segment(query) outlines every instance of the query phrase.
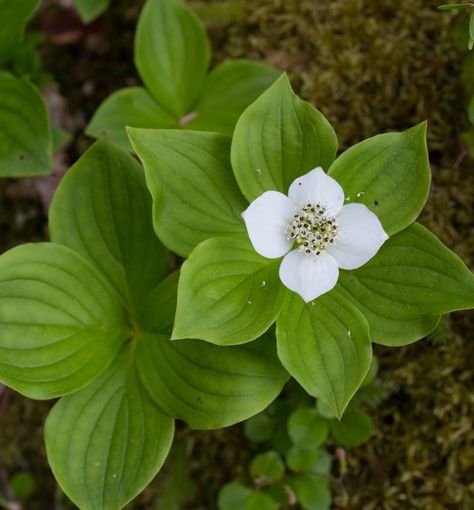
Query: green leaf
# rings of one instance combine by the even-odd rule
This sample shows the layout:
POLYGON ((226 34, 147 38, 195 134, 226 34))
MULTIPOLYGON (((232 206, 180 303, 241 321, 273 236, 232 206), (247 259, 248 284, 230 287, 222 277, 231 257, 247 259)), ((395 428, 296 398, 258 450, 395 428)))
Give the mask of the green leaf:
POLYGON ((244 510, 278 510, 279 506, 273 499, 272 497, 265 493, 261 491, 252 491, 247 497, 245 501, 245 505, 244 510))
POLYGON ((173 419, 161 412, 148 396, 142 387, 127 348, 114 364, 95 382, 76 394, 63 398, 55 405, 46 422, 45 436, 48 460, 56 479, 69 498, 83 510, 119 510, 148 484, 156 474, 165 460, 173 439, 173 419))
POLYGON ((38 90, 27 79, 17 78, 7 72, 0 72, 0 177, 20 177, 49 174, 52 170, 52 149, 51 134, 46 107, 38 90))
POLYGON ((330 420, 329 425, 331 433, 337 445, 347 448, 351 448, 359 446, 367 442, 372 434, 374 429, 373 423, 369 415, 368 415, 358 407, 350 406, 344 414, 341 420, 330 420))
POLYGON ((165 245, 178 254, 186 257, 201 241, 220 235, 234 235, 239 232, 245 232, 245 227, 240 214, 248 206, 239 191, 232 173, 229 158, 230 139, 224 135, 198 132, 170 130, 153 130, 130 129, 129 134, 134 149, 144 164, 148 187, 153 197, 153 219, 156 232, 165 245))
POLYGON ((290 416, 288 422, 288 432, 291 439, 295 445, 314 448, 319 446, 327 440, 328 428, 324 419, 317 413, 316 409, 308 408, 301 408, 294 411, 290 416))
POLYGON ((232 482, 234 483, 229 483, 223 486, 219 493, 218 498, 218 506, 219 510, 241 510, 244 508, 245 502, 251 491, 246 487, 238 483, 232 482))
POLYGON ((396 346, 409 344, 425 336, 435 328, 438 323, 440 315, 452 311, 474 307, 474 277, 458 256, 447 248, 430 232, 420 225, 415 223, 386 242, 376 256, 365 265, 354 271, 341 272, 338 291, 360 309, 369 323, 372 340, 383 345, 396 346))
POLYGON ((178 279, 179 279, 179 271, 175 271, 158 284, 155 288, 149 295, 142 309, 139 323, 144 331, 162 334, 163 335, 171 336, 173 327, 176 308, 178 279))
POLYGON ((469 37, 470 41, 473 41, 474 39, 474 11, 471 11, 470 17, 469 20, 469 37))
POLYGON ((214 238, 203 242, 194 249, 189 258, 182 266, 178 290, 178 301, 173 335, 173 339, 196 338, 220 345, 241 344, 255 339, 262 335, 272 324, 281 310, 286 292, 279 279, 278 272, 280 261, 267 259, 257 254, 247 238, 238 236, 231 238, 214 238))
POLYGON ((250 472, 251 476, 258 478, 262 477, 269 480, 277 481, 282 479, 285 473, 285 465, 277 451, 267 451, 254 457, 250 465, 250 472))
POLYGON ((289 372, 303 387, 311 395, 322 400, 335 416, 341 416, 348 403, 362 383, 371 363, 372 351, 368 325, 361 313, 346 300, 331 292, 306 305, 296 293, 289 296, 277 321, 278 354, 282 363, 289 372))
POLYGON ((300 473, 317 474, 325 476, 329 474, 331 466, 331 456, 324 450, 298 446, 294 446, 287 452, 286 457, 288 467, 295 472, 300 473))
MULTIPOLYGON (((21 0, 20 2, 8 0, 0 0, 0 11, 2 14, 3 23, 0 32, 0 65, 11 59, 14 52, 20 44, 23 38, 23 34, 24 26, 39 3, 39 0, 21 0)), ((3 100, 0 100, 0 104, 2 104, 3 100)), ((0 126, 4 122, 0 121, 0 126)))
POLYGON ((91 22, 104 12, 106 11, 110 4, 110 0, 75 0, 75 6, 80 16, 82 21, 87 24, 91 22))
POLYGON ((412 223, 420 213, 428 196, 431 176, 426 143, 426 122, 402 132, 381 134, 360 142, 343 153, 330 168, 328 174, 339 182, 352 202, 363 203, 378 216, 386 232, 390 235, 397 233, 412 223))
POLYGON ((164 469, 160 474, 155 487, 154 498, 153 502, 157 509, 162 508, 168 510, 181 510, 195 498, 197 490, 197 485, 191 477, 193 460, 189 452, 189 443, 187 438, 175 440, 167 459, 164 469))
POLYGON ((53 241, 68 246, 89 259, 105 274, 118 293, 122 296, 133 322, 137 321, 139 310, 149 294, 161 280, 167 268, 167 253, 156 237, 151 222, 151 202, 141 167, 132 157, 109 142, 101 140, 93 145, 66 174, 57 190, 50 209, 50 233, 53 241))
POLYGON ((138 23, 135 41, 135 62, 140 75, 152 96, 166 109, 175 116, 182 117, 190 112, 202 89, 210 57, 209 43, 203 27, 195 15, 177 0, 148 0, 143 10, 138 23))
POLYGON ((149 94, 143 87, 129 87, 118 91, 109 96, 98 108, 86 129, 86 135, 96 138, 104 134, 126 151, 132 150, 124 127, 129 126, 141 128, 178 128, 177 118, 166 112, 149 94))
POLYGON ((260 62, 248 60, 233 60, 224 62, 212 70, 206 79, 202 93, 195 107, 196 116, 186 124, 187 128, 200 130, 221 132, 231 136, 237 121, 242 112, 266 90, 282 72, 270 66, 260 62))
POLYGON ((289 484, 295 493, 299 503, 304 510, 329 510, 331 506, 331 493, 327 482, 319 477, 306 475, 308 476, 298 476, 289 480, 289 484))
POLYGON ((243 420, 258 413, 266 407, 277 397, 288 377, 278 361, 270 338, 263 339, 244 347, 217 347, 205 342, 194 340, 170 341, 168 337, 160 335, 144 335, 140 339, 137 351, 137 362, 142 380, 150 395, 163 410, 171 415, 184 420, 193 428, 200 429, 220 428, 243 420))
POLYGON ((246 420, 244 424, 244 429, 245 437, 251 441, 256 442, 264 442, 270 440, 272 436, 274 429, 274 422, 266 413, 261 413, 257 415, 246 420))
POLYGON ((445 4, 438 6, 438 9, 441 10, 452 10, 470 6, 470 3, 459 3, 455 4, 445 4))
POLYGON ((13 492, 16 498, 23 501, 29 499, 36 490, 36 483, 34 477, 29 473, 23 472, 19 472, 12 476, 9 482, 9 487, 13 492))
POLYGON ((0 256, 0 380, 26 396, 39 399, 51 398, 77 391, 99 376, 112 362, 129 334, 119 297, 104 278, 83 258, 68 248, 50 243, 39 243, 17 247, 0 256))
POLYGON ((241 190, 248 200, 252 201, 267 190, 277 190, 286 194, 293 180, 318 166, 328 169, 334 160, 337 148, 337 139, 332 127, 320 112, 294 94, 286 75, 282 76, 252 104, 243 113, 236 126, 232 143, 231 157, 233 169, 241 190))

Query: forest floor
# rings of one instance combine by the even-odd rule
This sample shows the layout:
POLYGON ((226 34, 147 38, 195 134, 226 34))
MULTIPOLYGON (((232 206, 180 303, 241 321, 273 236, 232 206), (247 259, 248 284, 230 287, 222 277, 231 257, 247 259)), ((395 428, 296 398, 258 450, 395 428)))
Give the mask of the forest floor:
MULTIPOLYGON (((377 133, 405 129, 426 119, 433 181, 429 199, 419 221, 433 231, 472 268, 474 263, 474 164, 462 142, 462 133, 470 129, 466 112, 467 98, 461 79, 468 52, 458 43, 460 17, 437 10, 438 0, 321 0, 209 0, 189 2, 205 20, 214 49, 213 65, 227 58, 254 58, 264 60, 289 73, 296 92, 319 108, 335 127, 342 149, 377 133)), ((429 338, 401 349, 375 348, 380 364, 379 380, 385 391, 385 399, 370 411, 376 426, 376 434, 368 444, 348 452, 348 472, 343 476, 333 474, 334 509, 369 510, 471 510, 474 506, 474 481, 468 470, 474 465, 474 341, 474 314, 460 311, 443 319, 439 328, 429 338)), ((47 239, 47 208, 51 194, 61 176, 91 142, 81 133, 102 99, 121 87, 140 83, 133 64, 133 33, 143 0, 116 0, 105 16, 86 28, 62 5, 68 0, 46 0, 33 24, 47 33, 41 49, 44 67, 55 78, 45 92, 56 121, 72 134, 71 141, 56 158, 56 176, 0 183, 0 226, 2 251, 21 243, 47 239)), ((46 463, 42 434, 43 422, 52 403, 30 401, 4 388, 0 394, 0 494, 8 495, 9 481, 16 472, 28 472, 38 488, 24 510, 64 510, 73 508, 59 491, 46 463)), ((244 479, 253 448, 247 444, 240 425, 215 432, 193 432, 180 424, 178 434, 190 473, 189 491, 195 495, 185 508, 196 510, 214 510, 217 491, 222 484, 233 479, 244 479)), ((128 509, 173 510, 163 499, 173 467, 168 467, 128 509)))

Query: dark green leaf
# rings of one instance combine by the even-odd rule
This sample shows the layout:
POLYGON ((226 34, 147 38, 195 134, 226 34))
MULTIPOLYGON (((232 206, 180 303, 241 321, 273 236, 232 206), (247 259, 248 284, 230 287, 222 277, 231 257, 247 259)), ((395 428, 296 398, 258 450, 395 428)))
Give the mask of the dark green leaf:
POLYGON ((262 442, 270 440, 274 429, 274 422, 266 413, 261 413, 245 421, 244 427, 244 431, 246 438, 252 441, 257 442, 262 442))
POLYGON ((278 510, 279 506, 273 499, 272 497, 265 493, 261 491, 252 491, 247 497, 245 501, 245 506, 243 510, 278 510))
POLYGON ((331 466, 331 457, 325 450, 319 449, 307 448, 298 446, 294 446, 287 452, 286 457, 288 467, 295 472, 300 473, 316 474, 325 476, 329 474, 331 466))
POLYGON ((244 508, 245 502, 251 491, 246 487, 240 484, 236 483, 230 483, 225 485, 220 491, 218 497, 218 506, 219 510, 241 510, 244 508))
POLYGON ((371 418, 363 411, 357 407, 351 405, 346 411, 340 421, 335 419, 329 422, 330 431, 337 445, 342 446, 346 448, 350 448, 358 446, 368 441, 373 432, 374 427, 371 418))
MULTIPOLYGON (((19 1, 5 0, 0 0, 0 10, 3 20, 0 32, 0 65, 11 58, 13 53, 21 42, 23 38, 23 34, 24 26, 39 3, 39 0, 23 0, 19 1)), ((4 123, 1 120, 0 125, 4 123)), ((0 100, 0 104, 4 101, 0 100)))
POLYGON ((282 479, 285 473, 285 465, 277 451, 267 451, 254 457, 250 465, 250 475, 257 478, 261 477, 270 480, 277 481, 282 479))
POLYGON ((302 408, 294 411, 290 416, 288 422, 288 432, 291 439, 295 445, 310 448, 316 448, 326 441, 328 433, 328 428, 324 419, 319 415, 315 409, 309 408, 302 408))
POLYGON ((52 171, 52 149, 51 134, 46 107, 38 90, 26 79, 15 78, 12 74, 0 71, 0 177, 21 177, 48 174, 52 171))
POLYGON ((292 478, 289 482, 297 497, 298 501, 304 510, 328 510, 331 506, 331 493, 327 482, 321 478, 314 476, 301 476, 303 475, 292 478))
POLYGON ((110 0, 74 0, 76 8, 83 22, 87 24, 91 22, 106 10, 110 4, 110 0))
POLYGON ((286 194, 291 183, 296 178, 319 166, 327 170, 335 158, 337 147, 337 139, 333 129, 321 113, 306 102, 301 100, 293 92, 287 77, 283 75, 251 105, 243 113, 236 126, 232 143, 232 166, 241 190, 248 200, 252 201, 267 190, 277 190, 286 194))

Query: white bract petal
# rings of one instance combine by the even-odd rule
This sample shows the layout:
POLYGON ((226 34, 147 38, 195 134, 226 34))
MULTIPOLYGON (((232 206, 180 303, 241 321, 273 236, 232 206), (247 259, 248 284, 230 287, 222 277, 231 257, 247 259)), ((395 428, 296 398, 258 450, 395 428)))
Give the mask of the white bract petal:
POLYGON ((339 271, 335 259, 326 253, 317 256, 305 254, 302 250, 292 250, 292 251, 285 256, 281 264, 279 272, 280 278, 284 285, 291 290, 299 294, 306 303, 329 291, 335 286, 338 278, 339 271))
POLYGON ((364 205, 357 203, 351 203, 343 207, 336 219, 338 226, 338 234, 337 238, 333 244, 328 245, 327 252, 334 257, 339 267, 343 269, 355 269, 361 266, 370 260, 378 251, 382 245, 388 238, 377 216, 364 205))
POLYGON ((328 216, 336 216, 344 205, 344 191, 337 181, 326 174, 321 167, 317 167, 306 174, 294 180, 289 189, 288 195, 290 199, 296 207, 309 203, 314 204, 318 203, 325 208, 328 216))
POLYGON ((261 255, 268 258, 278 258, 286 254, 292 247, 293 241, 288 239, 286 233, 288 222, 294 213, 294 209, 293 205, 287 196, 279 192, 273 191, 267 191, 252 202, 242 215, 245 222, 249 237, 255 250, 261 255))

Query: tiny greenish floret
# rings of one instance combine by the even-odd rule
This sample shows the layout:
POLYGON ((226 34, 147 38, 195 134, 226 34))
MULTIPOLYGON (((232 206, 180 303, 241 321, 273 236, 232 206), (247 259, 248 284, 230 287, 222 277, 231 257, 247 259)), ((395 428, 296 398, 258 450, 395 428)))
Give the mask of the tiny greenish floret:
POLYGON ((286 231, 287 239, 295 242, 298 248, 306 254, 319 256, 326 248, 329 243, 332 244, 337 238, 338 230, 339 226, 334 218, 327 216, 326 208, 318 202, 314 204, 310 203, 295 208, 295 213, 289 222, 286 231))
POLYGON ((294 180, 289 189, 288 197, 277 191, 267 191, 254 200, 242 215, 245 221, 249 237, 255 250, 261 255, 268 258, 277 258, 284 256, 279 272, 280 279, 286 287, 300 295, 306 303, 331 290, 336 285, 339 275, 339 268, 349 270, 359 268, 375 256, 382 245, 388 238, 377 216, 363 204, 357 203, 344 204, 344 191, 337 181, 326 174, 320 166, 308 173, 294 180))

